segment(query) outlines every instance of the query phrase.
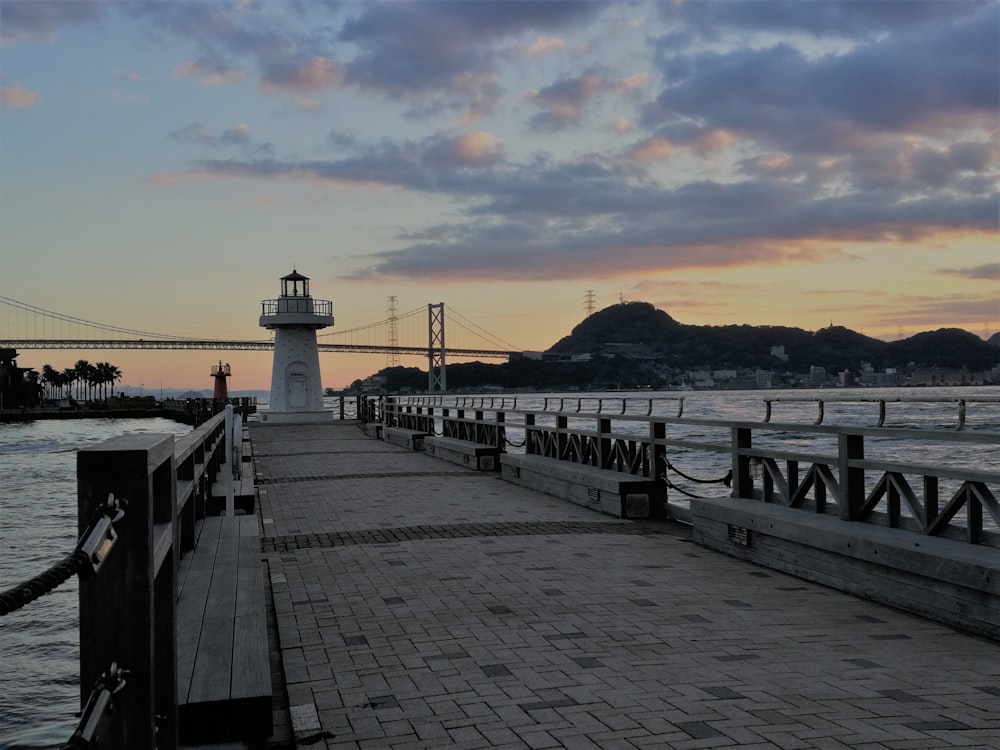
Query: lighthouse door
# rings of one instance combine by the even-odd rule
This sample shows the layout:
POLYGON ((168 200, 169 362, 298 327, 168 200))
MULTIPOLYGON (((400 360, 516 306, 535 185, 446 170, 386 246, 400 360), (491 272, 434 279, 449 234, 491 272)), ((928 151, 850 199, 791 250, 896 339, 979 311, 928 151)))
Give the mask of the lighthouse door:
POLYGON ((305 374, 300 372, 291 372, 286 380, 287 390, 287 401, 289 409, 304 409, 307 405, 307 378, 305 374))

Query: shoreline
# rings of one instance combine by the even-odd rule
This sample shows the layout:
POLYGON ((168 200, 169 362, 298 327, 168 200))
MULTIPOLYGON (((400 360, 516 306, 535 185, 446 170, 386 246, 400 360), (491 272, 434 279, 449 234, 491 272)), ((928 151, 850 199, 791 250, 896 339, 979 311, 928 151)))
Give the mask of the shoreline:
POLYGON ((101 418, 113 419, 126 418, 151 418, 160 417, 174 419, 181 414, 161 409, 152 408, 150 409, 94 409, 64 410, 42 409, 10 409, 0 411, 0 423, 7 422, 27 422, 39 420, 86 419, 101 418))

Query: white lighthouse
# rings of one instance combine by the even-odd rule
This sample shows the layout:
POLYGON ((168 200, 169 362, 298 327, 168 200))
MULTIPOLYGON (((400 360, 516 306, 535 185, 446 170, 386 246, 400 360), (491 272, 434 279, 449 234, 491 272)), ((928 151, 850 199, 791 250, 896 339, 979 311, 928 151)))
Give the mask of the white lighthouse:
POLYGON ((281 279, 281 294, 279 299, 263 300, 259 326, 275 331, 269 412, 261 412, 261 420, 267 422, 309 422, 324 421, 332 418, 323 409, 323 393, 319 363, 316 331, 333 325, 332 301, 314 300, 309 293, 309 279, 294 271, 281 279))

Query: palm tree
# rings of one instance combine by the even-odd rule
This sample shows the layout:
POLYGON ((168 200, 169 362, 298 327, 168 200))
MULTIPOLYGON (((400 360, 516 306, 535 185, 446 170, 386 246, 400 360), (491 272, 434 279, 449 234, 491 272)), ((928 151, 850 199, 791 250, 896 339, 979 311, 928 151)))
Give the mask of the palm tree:
POLYGON ((72 396, 72 385, 77 379, 75 368, 67 368, 62 371, 62 379, 63 395, 66 396, 66 388, 69 388, 69 395, 72 396))
POLYGON ((42 369, 42 379, 46 386, 46 398, 50 399, 54 397, 54 390, 58 385, 58 378, 60 377, 60 373, 54 369, 50 364, 45 364, 42 369))
POLYGON ((39 372, 33 368, 27 370, 23 375, 27 392, 30 393, 28 406, 38 406, 41 400, 42 392, 43 388, 40 382, 41 377, 39 372))
POLYGON ((114 383, 122 378, 122 374, 119 368, 107 362, 99 362, 94 365, 96 382, 101 386, 101 398, 106 400, 107 396, 107 386, 111 386, 113 391, 114 383))
POLYGON ((89 369, 91 367, 90 363, 86 360, 81 359, 76 362, 73 367, 74 374, 77 385, 77 399, 81 401, 86 401, 86 387, 88 379, 89 369))

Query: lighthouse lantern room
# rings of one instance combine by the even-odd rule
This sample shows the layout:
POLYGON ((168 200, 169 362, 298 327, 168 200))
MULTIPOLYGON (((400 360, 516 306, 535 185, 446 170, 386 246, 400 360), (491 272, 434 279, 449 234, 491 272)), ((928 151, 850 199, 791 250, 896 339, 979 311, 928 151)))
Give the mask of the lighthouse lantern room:
POLYGON ((274 332, 274 346, 269 411, 260 413, 261 420, 267 422, 312 422, 329 420, 331 415, 323 411, 323 392, 320 372, 316 331, 333 325, 332 301, 313 299, 309 293, 309 278, 294 271, 281 279, 281 297, 263 301, 259 325, 274 332))

